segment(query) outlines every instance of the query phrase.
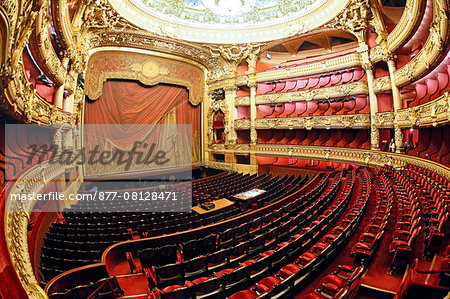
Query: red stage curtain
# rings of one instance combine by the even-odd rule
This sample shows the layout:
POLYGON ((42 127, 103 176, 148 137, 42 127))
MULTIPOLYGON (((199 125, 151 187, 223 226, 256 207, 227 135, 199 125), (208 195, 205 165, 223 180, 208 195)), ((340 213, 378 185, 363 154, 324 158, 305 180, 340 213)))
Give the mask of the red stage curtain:
MULTIPOLYGON (((103 132, 104 136, 118 146, 124 148, 131 146, 136 140, 140 140, 144 135, 148 133, 144 126, 119 126, 125 124, 158 124, 162 123, 166 114, 172 109, 183 103, 186 103, 188 99, 188 93, 187 89, 183 87, 161 84, 154 86, 144 86, 137 82, 133 81, 125 81, 111 80, 104 83, 102 96, 98 100, 90 102, 86 104, 84 120, 84 124, 106 124, 117 125, 116 129, 103 132)), ((101 134, 96 130, 95 134, 101 134)))

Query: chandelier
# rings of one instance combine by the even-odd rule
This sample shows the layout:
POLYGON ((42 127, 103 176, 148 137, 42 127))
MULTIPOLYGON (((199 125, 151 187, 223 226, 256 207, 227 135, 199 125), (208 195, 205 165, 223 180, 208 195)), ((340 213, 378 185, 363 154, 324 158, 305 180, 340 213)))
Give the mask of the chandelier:
POLYGON ((218 15, 222 15, 235 16, 251 11, 255 7, 257 0, 203 0, 203 4, 208 8, 214 13, 218 15))

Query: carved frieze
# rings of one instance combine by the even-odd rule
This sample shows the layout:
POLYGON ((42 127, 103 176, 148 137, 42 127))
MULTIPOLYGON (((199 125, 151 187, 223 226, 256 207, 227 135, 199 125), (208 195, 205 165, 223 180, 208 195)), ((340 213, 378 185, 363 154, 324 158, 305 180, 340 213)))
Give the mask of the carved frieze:
POLYGON ((374 118, 375 123, 377 128, 393 128, 394 124, 394 113, 392 112, 383 112, 381 113, 377 113, 374 118))
POLYGON ((450 123, 450 97, 448 92, 447 92, 437 99, 421 105, 405 109, 398 110, 398 123, 399 127, 406 128, 436 126, 441 124, 450 123))
MULTIPOLYGON (((347 163, 371 166, 383 167, 385 165, 390 165, 394 167, 402 167, 407 163, 419 166, 437 173, 446 178, 450 179, 450 168, 435 162, 411 156, 386 152, 350 148, 334 147, 309 146, 297 145, 272 144, 258 144, 253 147, 248 147, 247 154, 253 154, 259 156, 287 157, 304 159, 323 160, 333 162, 347 163)), ((227 153, 234 153, 233 148, 225 151, 227 153)), ((228 163, 222 163, 225 167, 228 163)), ((239 151, 240 155, 244 152, 239 151)), ((210 151, 214 152, 210 147, 210 151)))
POLYGON ((370 128, 370 114, 355 114, 353 115, 342 115, 324 116, 302 117, 274 118, 268 118, 256 119, 255 125, 257 129, 305 129, 309 130, 314 129, 332 129, 343 128, 366 129, 370 128))
POLYGON ((187 87, 189 91, 189 101, 194 105, 198 105, 203 99, 205 93, 204 76, 204 71, 199 67, 184 61, 179 61, 164 57, 153 56, 137 53, 129 53, 117 51, 106 51, 99 52, 91 56, 86 74, 85 93, 92 99, 96 99, 101 95, 103 84, 107 79, 123 79, 138 80, 145 84, 152 85, 160 83, 166 83, 175 84, 187 87), (153 58, 150 61, 149 57, 153 58))
POLYGON ((239 119, 234 121, 234 128, 237 130, 249 129, 251 124, 251 123, 250 119, 239 119))

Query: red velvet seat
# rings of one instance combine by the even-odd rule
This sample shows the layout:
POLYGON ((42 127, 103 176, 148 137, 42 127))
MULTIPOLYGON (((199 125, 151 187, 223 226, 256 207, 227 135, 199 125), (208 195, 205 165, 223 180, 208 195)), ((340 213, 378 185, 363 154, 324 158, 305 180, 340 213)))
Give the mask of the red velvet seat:
POLYGON ((265 293, 271 291, 273 287, 277 284, 281 282, 281 279, 275 276, 271 276, 264 278, 257 283, 256 288, 260 291, 265 293))
POLYGON ((296 264, 288 264, 281 269, 281 273, 285 274, 286 276, 290 276, 297 273, 300 269, 300 266, 296 264))
POLYGON ((236 270, 237 269, 232 268, 230 269, 225 269, 219 272, 214 273, 214 276, 217 277, 221 277, 225 275, 226 274, 232 273, 232 272, 236 270))
POLYGON ((255 291, 251 290, 242 290, 230 296, 229 299, 253 299, 258 297, 259 296, 255 291))

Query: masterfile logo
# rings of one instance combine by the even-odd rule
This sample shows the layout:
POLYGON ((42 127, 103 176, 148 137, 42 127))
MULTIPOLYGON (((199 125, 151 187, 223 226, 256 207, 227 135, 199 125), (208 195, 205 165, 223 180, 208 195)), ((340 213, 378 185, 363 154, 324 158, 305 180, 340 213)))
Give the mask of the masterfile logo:
POLYGON ((191 207, 192 153, 192 125, 165 124, 161 125, 71 125, 46 126, 22 125, 5 125, 6 160, 6 180, 13 187, 7 197, 9 211, 36 210, 59 211, 75 203, 81 212, 166 212, 189 212, 191 207))

